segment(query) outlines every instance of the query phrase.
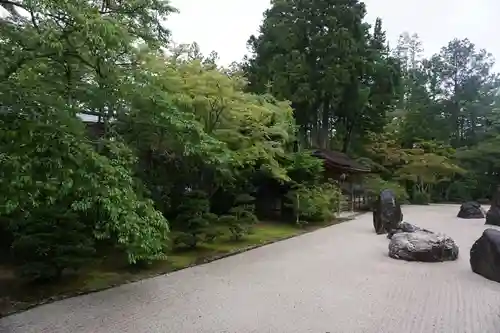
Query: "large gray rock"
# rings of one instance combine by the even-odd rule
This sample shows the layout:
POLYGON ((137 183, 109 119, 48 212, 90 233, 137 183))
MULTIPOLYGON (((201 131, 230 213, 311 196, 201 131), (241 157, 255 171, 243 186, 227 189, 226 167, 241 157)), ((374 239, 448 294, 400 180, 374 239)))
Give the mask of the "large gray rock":
POLYGON ((493 199, 491 203, 491 206, 486 215, 486 220, 485 224, 489 225, 493 225, 500 226, 500 187, 497 187, 497 189, 493 197, 493 199))
POLYGON ((492 228, 490 228, 485 230, 480 238, 472 245, 470 252, 470 263, 472 271, 490 280, 500 282, 500 231, 492 228))
POLYGON ((394 229, 396 229, 399 223, 403 220, 403 216, 400 205, 397 200, 395 194, 390 190, 386 189, 381 192, 376 201, 373 213, 373 223, 375 231, 378 234, 390 233, 394 229))
POLYGON ((469 201, 471 202, 466 202, 461 205, 459 213, 458 212, 457 217, 467 219, 477 219, 484 218, 485 214, 484 210, 479 203, 474 201, 469 201))
POLYGON ((425 230, 418 230, 413 232, 406 232, 394 234, 389 244, 389 257, 396 259, 400 259, 410 261, 435 262, 450 261, 458 259, 459 249, 452 238, 442 234, 438 234, 425 230))
POLYGON ((413 233, 411 232, 421 231, 425 232, 432 233, 431 231, 424 229, 410 223, 406 222, 400 222, 396 228, 391 230, 388 234, 387 238, 391 239, 394 234, 402 233, 406 232, 413 233))

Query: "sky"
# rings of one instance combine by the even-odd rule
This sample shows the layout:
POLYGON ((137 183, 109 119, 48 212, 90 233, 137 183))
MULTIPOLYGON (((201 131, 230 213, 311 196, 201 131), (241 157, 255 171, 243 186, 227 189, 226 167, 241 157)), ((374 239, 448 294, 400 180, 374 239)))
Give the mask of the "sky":
MULTIPOLYGON (((497 34, 500 30, 500 0, 434 0, 365 0, 367 11, 366 21, 373 24, 377 17, 381 17, 390 44, 395 45, 400 34, 405 31, 418 34, 422 42, 425 56, 429 56, 437 52, 453 38, 469 38, 479 48, 485 48, 499 60, 496 69, 500 72, 500 39, 497 34)), ((227 65, 234 61, 240 61, 247 53, 246 42, 250 35, 257 33, 265 11, 270 5, 270 0, 171 0, 172 5, 178 9, 181 13, 172 15, 165 25, 171 30, 174 43, 190 43, 196 40, 202 51, 205 55, 214 50, 219 54, 221 64, 227 65)))

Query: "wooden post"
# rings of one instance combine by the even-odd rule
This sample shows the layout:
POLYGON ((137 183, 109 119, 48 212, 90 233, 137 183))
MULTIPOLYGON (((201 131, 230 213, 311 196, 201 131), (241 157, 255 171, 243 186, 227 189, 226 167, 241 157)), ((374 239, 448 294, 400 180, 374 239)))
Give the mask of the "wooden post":
POLYGON ((344 201, 344 196, 342 192, 342 184, 345 182, 346 178, 346 174, 342 173, 339 178, 339 182, 340 196, 338 208, 339 215, 341 214, 341 210, 343 199, 344 201))
POLYGON ((354 193, 354 186, 352 181, 350 182, 351 198, 351 212, 355 211, 354 210, 354 202, 355 198, 354 193))

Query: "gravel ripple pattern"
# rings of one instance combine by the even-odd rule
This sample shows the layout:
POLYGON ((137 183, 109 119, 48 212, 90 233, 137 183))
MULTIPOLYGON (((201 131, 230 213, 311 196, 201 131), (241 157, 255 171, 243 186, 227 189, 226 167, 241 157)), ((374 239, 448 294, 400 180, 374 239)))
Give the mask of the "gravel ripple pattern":
POLYGON ((460 258, 455 262, 432 263, 407 262, 388 258, 388 239, 383 235, 377 236, 373 230, 371 214, 364 214, 354 220, 207 264, 100 292, 73 298, 38 307, 0 320, 0 333, 309 333, 500 333, 500 285, 473 273, 469 264, 469 249, 485 228, 483 220, 465 220, 457 218, 458 205, 433 205, 429 206, 403 206, 405 220, 427 229, 445 233, 454 239, 460 248, 460 258))

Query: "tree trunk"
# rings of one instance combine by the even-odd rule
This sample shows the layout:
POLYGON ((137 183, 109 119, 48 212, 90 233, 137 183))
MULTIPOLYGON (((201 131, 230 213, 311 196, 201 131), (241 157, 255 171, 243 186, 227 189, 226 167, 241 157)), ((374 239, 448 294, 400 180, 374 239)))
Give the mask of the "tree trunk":
POLYGON ((348 123, 346 134, 344 135, 343 142, 342 152, 345 153, 347 153, 350 146, 352 135, 353 130, 354 126, 352 123, 348 123))
POLYGON ((320 136, 320 148, 327 149, 329 149, 330 137, 330 105, 329 100, 325 100, 323 104, 322 116, 321 125, 321 129, 319 134, 320 136))
POLYGON ((311 127, 311 133, 312 143, 319 148, 323 148, 323 145, 321 135, 321 126, 320 128, 321 119, 320 110, 322 103, 321 95, 319 91, 318 91, 313 102, 311 106, 310 113, 312 115, 312 119, 310 119, 311 127))

